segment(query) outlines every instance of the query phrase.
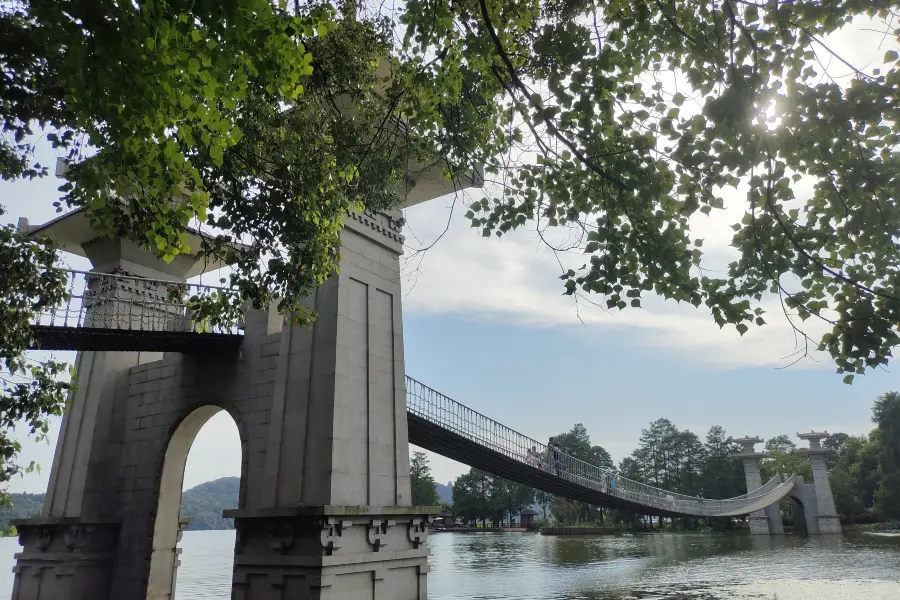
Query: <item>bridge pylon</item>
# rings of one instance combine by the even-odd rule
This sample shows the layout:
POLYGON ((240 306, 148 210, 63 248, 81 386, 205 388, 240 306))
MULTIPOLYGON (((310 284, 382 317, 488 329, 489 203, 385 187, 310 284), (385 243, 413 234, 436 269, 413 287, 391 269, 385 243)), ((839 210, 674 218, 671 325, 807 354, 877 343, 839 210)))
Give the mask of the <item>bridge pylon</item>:
MULTIPOLYGON (((342 267, 306 300, 319 314, 313 329, 293 325, 274 309, 247 313, 239 346, 201 353, 80 351, 77 358, 78 387, 62 423, 42 517, 18 522, 23 550, 17 557, 13 600, 112 599, 171 600, 174 596, 183 466, 195 436, 210 417, 224 409, 235 419, 243 446, 239 507, 225 515, 235 519, 236 537, 232 593, 234 600, 371 599, 423 600, 427 595, 428 553, 425 542, 436 507, 411 507, 399 258, 402 252, 400 211, 351 213, 341 234, 342 267)), ((78 214, 33 230, 55 238, 66 249, 89 257, 96 271, 180 282, 203 271, 187 257, 167 265, 127 241, 101 239, 78 214)), ((99 322, 89 308, 86 326, 99 322)))
POLYGON ((819 534, 841 534, 842 530, 839 517, 836 510, 830 483, 826 461, 827 449, 821 446, 821 441, 829 436, 828 431, 820 432, 811 431, 807 433, 798 433, 796 437, 809 441, 809 448, 798 450, 807 456, 812 469, 816 509, 816 522, 819 534))
MULTIPOLYGON (((757 489, 762 485, 761 472, 761 461, 766 455, 755 450, 755 445, 762 442, 762 438, 745 436, 746 437, 733 440, 741 446, 741 452, 732 456, 741 459, 744 469, 748 492, 757 489)), ((784 534, 784 530, 779 505, 776 503, 764 509, 753 513, 748 517, 750 533, 756 535, 784 534)))

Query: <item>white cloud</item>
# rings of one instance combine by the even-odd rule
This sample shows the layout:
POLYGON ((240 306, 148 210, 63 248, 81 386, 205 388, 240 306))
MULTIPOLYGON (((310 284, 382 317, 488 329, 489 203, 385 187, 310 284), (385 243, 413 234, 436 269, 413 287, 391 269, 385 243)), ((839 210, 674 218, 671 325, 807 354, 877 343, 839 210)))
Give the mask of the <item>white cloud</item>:
MULTIPOLYGON (((719 368, 746 366, 783 366, 790 363, 798 349, 793 333, 775 297, 765 302, 768 326, 751 328, 742 338, 731 326, 720 330, 705 307, 697 308, 649 297, 643 301, 644 308, 607 311, 585 301, 562 295, 561 268, 554 254, 540 240, 535 232, 522 230, 498 238, 484 239, 477 230, 471 229, 459 210, 454 210, 448 231, 432 248, 421 254, 410 252, 404 268, 405 310, 428 314, 451 314, 474 320, 504 319, 511 324, 532 327, 562 326, 612 329, 628 335, 632 343, 671 350, 689 358, 719 368)), ((406 242, 413 248, 426 246, 446 228, 449 213, 447 200, 436 201, 407 209, 406 216, 411 233, 406 242)), ((707 219, 702 228, 710 230, 711 239, 723 228, 730 232, 728 224, 734 222, 733 210, 707 219)), ((729 256, 726 244, 710 239, 704 247, 708 253, 729 256)), ((559 257, 566 268, 580 266, 586 261, 579 255, 566 254, 559 257)), ((808 359, 798 364, 806 367, 829 365, 828 357, 818 356, 818 362, 808 359)), ((808 321, 803 327, 815 337, 821 332, 821 325, 808 321)), ((602 298, 591 298, 603 305, 602 298)))

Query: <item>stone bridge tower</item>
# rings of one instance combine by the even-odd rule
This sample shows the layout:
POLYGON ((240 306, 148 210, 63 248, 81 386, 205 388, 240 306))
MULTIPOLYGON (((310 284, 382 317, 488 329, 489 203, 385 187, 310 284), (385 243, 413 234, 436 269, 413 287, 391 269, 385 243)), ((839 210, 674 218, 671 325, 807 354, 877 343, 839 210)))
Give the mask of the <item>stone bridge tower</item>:
MULTIPOLYGON (((821 447, 821 441, 829 436, 828 432, 811 432, 803 434, 797 433, 798 438, 809 441, 809 448, 799 450, 806 455, 812 468, 813 478, 812 483, 816 500, 815 515, 819 534, 841 534, 842 530, 839 517, 837 513, 830 484, 826 461, 827 449, 821 447)), ((807 510, 805 504, 803 510, 807 510)))
MULTIPOLYGON (((808 534, 838 534, 842 532, 839 518, 836 512, 829 479, 825 457, 827 449, 821 447, 821 440, 828 437, 828 432, 811 432, 797 435, 800 439, 809 440, 810 448, 797 450, 807 455, 813 471, 813 483, 804 483, 801 477, 791 492, 791 498, 799 512, 794 512, 794 517, 801 516, 808 534)), ((742 451, 732 456, 741 459, 744 468, 748 491, 758 488, 762 485, 760 470, 760 463, 765 454, 756 452, 753 446, 764 441, 758 437, 746 437, 733 440, 742 446, 742 451)), ((764 510, 749 515, 750 534, 784 534, 779 503, 774 503, 764 510)))
MULTIPOLYGON (((746 437, 733 440, 741 446, 741 452, 732 456, 741 459, 744 469, 748 493, 762 486, 761 471, 761 459, 765 457, 764 453, 756 452, 754 446, 763 441, 760 437, 746 437)), ((751 534, 783 534, 784 532, 779 505, 775 504, 768 507, 763 511, 752 513, 748 518, 751 534)))
MULTIPOLYGON (((399 259, 402 252, 401 215, 399 211, 351 214, 341 235, 342 267, 307 300, 320 314, 313 330, 288 324, 275 310, 248 313, 239 345, 195 352, 78 352, 78 386, 62 424, 42 517, 18 522, 23 551, 17 555, 13 600, 170 600, 174 596, 181 493, 185 460, 196 433, 217 411, 227 411, 237 424, 243 446, 239 506, 225 515, 235 519, 236 533, 232 599, 237 600, 373 599, 424 600, 427 595, 428 551, 424 544, 431 515, 439 508, 411 506, 399 259)), ((83 215, 74 214, 32 230, 55 238, 66 249, 91 258, 96 272, 126 272, 137 277, 181 282, 204 268, 188 256, 177 259, 177 272, 127 241, 99 239, 83 215)), ((408 205, 452 192, 455 187, 424 170, 409 178, 408 205)))

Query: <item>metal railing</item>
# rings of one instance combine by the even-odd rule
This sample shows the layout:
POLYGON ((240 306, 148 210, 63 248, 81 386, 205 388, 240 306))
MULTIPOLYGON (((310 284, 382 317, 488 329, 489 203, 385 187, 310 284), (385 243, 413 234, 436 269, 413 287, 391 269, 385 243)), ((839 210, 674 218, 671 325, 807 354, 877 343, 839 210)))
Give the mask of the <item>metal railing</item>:
POLYGON ((237 325, 212 324, 196 321, 192 316, 191 305, 201 298, 219 295, 235 295, 237 291, 226 288, 192 283, 150 279, 119 274, 65 270, 68 278, 66 299, 38 313, 32 322, 32 326, 49 327, 164 332, 220 333, 239 333, 237 325))
POLYGON ((628 479, 607 468, 591 464, 560 451, 554 452, 546 445, 507 427, 459 403, 414 379, 406 376, 407 408, 409 412, 440 427, 531 468, 543 470, 552 475, 602 494, 644 506, 672 513, 700 516, 735 516, 753 513, 772 504, 790 492, 794 485, 794 477, 782 482, 781 477, 775 477, 759 488, 741 496, 727 499, 702 499, 673 492, 628 479))

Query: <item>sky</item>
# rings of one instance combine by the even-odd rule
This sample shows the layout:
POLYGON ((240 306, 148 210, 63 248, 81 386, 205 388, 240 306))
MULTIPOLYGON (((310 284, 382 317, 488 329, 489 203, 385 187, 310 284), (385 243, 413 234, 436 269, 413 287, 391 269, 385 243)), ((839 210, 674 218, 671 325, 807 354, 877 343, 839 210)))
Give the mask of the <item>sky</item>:
MULTIPOLYGON (((862 434, 872 429, 870 413, 873 400, 881 393, 900 389, 897 367, 880 369, 845 385, 827 356, 813 355, 791 366, 798 346, 777 304, 767 303, 769 324, 741 336, 732 328, 718 329, 706 310, 654 300, 644 302, 644 309, 606 312, 563 296, 558 259, 542 245, 533 229, 485 240, 463 217, 466 196, 440 198, 406 210, 406 257, 403 270, 405 357, 407 374, 502 423, 541 441, 583 422, 594 443, 604 446, 617 461, 631 453, 648 423, 662 416, 702 437, 711 425, 721 425, 733 436, 758 435, 764 438, 813 430, 862 434), (432 248, 419 252, 440 237, 432 248)), ((185 473, 184 488, 224 476, 240 475, 240 448, 236 426, 227 415, 221 414, 208 421, 193 445, 185 473)), ((0 219, 9 223, 24 215, 34 224, 52 219, 59 181, 53 178, 0 184, 0 202, 9 212, 0 219)), ((729 255, 730 225, 739 219, 742 208, 739 194, 733 193, 726 209, 694 223, 698 231, 706 234, 705 252, 725 262, 729 255)), ((44 492, 59 426, 57 421, 47 444, 24 438, 22 459, 40 463, 40 471, 12 480, 10 491, 44 492)), ((868 69, 881 63, 867 58, 884 54, 881 37, 857 30, 830 44, 868 69)), ((429 452, 435 480, 444 483, 467 471, 468 467, 429 452)), ((560 257, 566 268, 585 262, 579 255, 560 257)), ((52 150, 41 146, 38 159, 53 165, 52 150)), ((90 268, 86 260, 69 256, 72 268, 90 268)), ((57 353, 56 358, 73 360, 73 353, 57 353)))

